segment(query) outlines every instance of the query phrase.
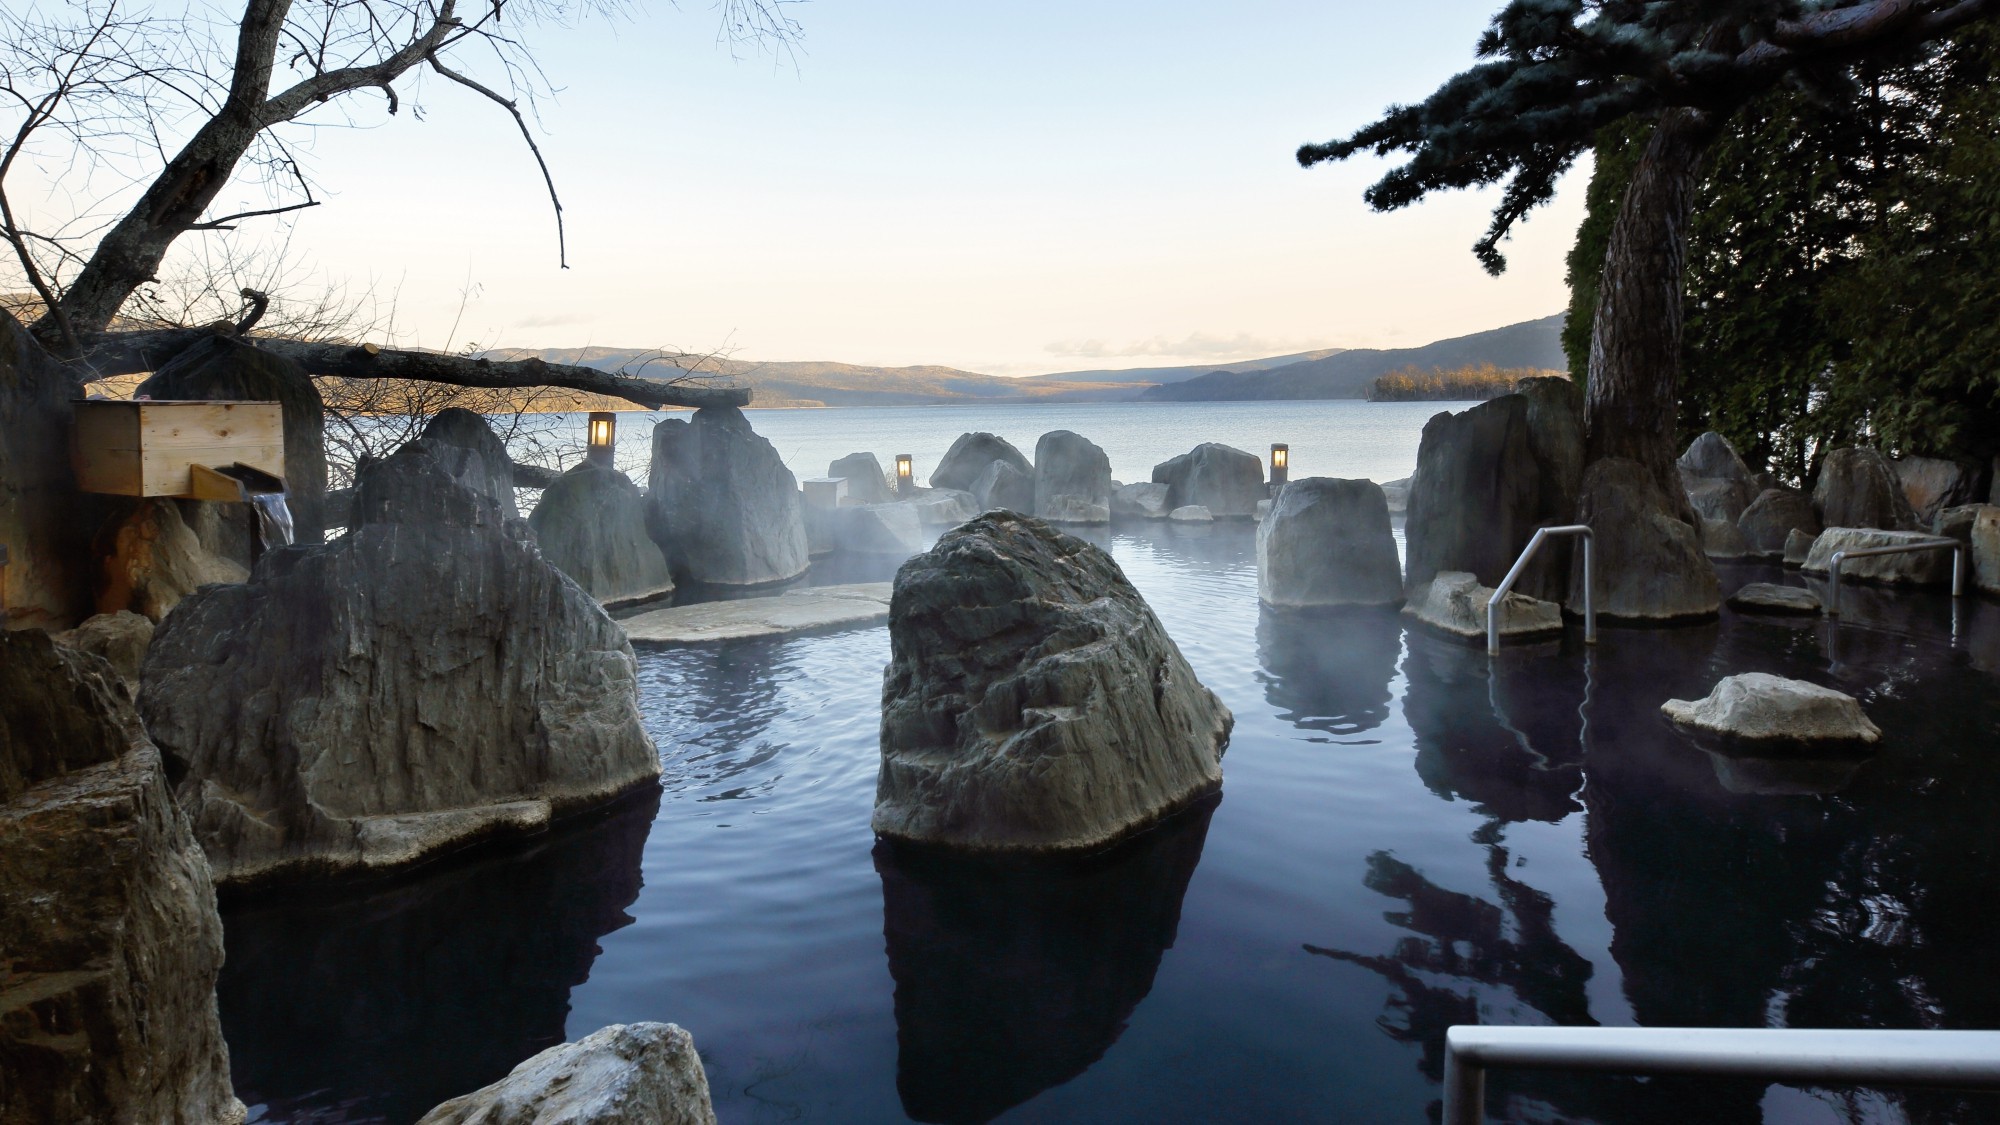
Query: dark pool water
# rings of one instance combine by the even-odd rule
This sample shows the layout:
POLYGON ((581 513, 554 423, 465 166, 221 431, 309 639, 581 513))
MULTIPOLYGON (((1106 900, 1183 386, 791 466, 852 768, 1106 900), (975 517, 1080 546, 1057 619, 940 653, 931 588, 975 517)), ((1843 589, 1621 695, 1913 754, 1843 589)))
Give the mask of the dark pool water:
MULTIPOLYGON (((229 958, 219 994, 239 1092, 265 1122, 408 1122, 439 1101, 491 1081, 535 1050, 614 1022, 667 1019, 695 1033, 723 1122, 1228 1121, 1422 1122, 1435 1112, 1444 1028, 1455 1022, 1755 1026, 2000 1028, 2000 606, 1912 593, 1851 595, 1849 625, 1728 615, 1718 624, 1511 650, 1493 664, 1477 649, 1405 632, 1393 614, 1308 616, 1259 612, 1251 530, 1224 526, 1116 536, 1112 549, 1205 681, 1237 714, 1221 798, 1107 854, 1069 863, 990 865, 880 846, 869 831, 886 629, 641 654, 646 712, 666 769, 664 790, 537 842, 366 891, 225 905, 229 958), (1761 762, 1712 757, 1660 721, 1662 700, 1702 696, 1720 676, 1752 669, 1802 677, 1856 694, 1887 737, 1869 760, 1761 762)), ((1995 1121, 2000 1101, 1940 1093, 1795 1090, 1746 1082, 1642 1081, 1500 1074, 1491 1083, 1497 1121, 1687 1122, 1995 1121)), ((1724 585, 1778 576, 1764 567, 1727 570, 1724 585)))

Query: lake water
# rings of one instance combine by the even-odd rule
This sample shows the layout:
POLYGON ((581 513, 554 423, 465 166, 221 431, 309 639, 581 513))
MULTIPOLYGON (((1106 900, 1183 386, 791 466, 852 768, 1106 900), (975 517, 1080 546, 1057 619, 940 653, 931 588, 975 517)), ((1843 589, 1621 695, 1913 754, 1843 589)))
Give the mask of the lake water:
MULTIPOLYGON (((2000 1027, 2000 962, 1992 940, 1999 882, 2000 606, 1919 593, 1851 592, 1848 625, 1725 614, 1721 623, 1511 650, 1492 663, 1477 649, 1405 631, 1394 614, 1297 615, 1260 610, 1249 526, 1123 528, 1103 539, 1207 684, 1236 714, 1220 799, 1108 853, 1068 863, 990 865, 879 845, 870 832, 886 629, 640 653, 644 712, 665 766, 664 789, 539 840, 372 888, 225 904, 229 957, 218 993, 239 1091, 261 1122, 406 1122, 549 1045, 619 1021, 677 1021, 696 1036, 722 1122, 1421 1122, 1436 1110, 1443 1029, 1456 1022, 1753 1026, 2000 1027), (1660 720, 1661 701, 1704 695, 1719 676, 1751 669, 1798 676, 1857 695, 1886 738, 1868 760, 1759 762, 1709 755, 1660 720)), ((1107 446, 1121 474, 1213 436, 1250 449, 1289 439, 1299 471, 1407 476, 1427 404, 1232 404, 1220 407, 1035 407, 980 411, 980 422, 1028 447, 1041 428, 1072 427, 1107 446), (1335 427, 1340 416, 1369 419, 1360 438, 1335 427), (1400 448, 1371 427, 1399 416, 1400 448)), ((1952 1094, 1796 1090, 1743 1081, 1633 1080, 1499 1072, 1490 1081, 1493 1119, 1523 1122, 1943 1122, 2000 1120, 2000 1101, 1952 1094)), ((859 448, 939 454, 971 418, 945 409, 758 413, 757 426, 820 461, 859 448)), ((1798 577, 1745 565, 1724 570, 1725 583, 1798 577)))

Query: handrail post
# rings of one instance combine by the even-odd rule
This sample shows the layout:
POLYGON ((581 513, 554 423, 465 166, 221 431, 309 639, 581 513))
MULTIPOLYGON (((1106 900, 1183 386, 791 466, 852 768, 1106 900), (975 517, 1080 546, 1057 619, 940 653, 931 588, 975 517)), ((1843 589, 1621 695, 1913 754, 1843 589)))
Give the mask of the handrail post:
POLYGON ((1845 550, 1834 552, 1829 564, 1829 595, 1827 605, 1827 615, 1831 618, 1837 618, 1840 614, 1839 599, 1841 568, 1847 557, 1845 550))
POLYGON ((1448 1028, 1446 1035, 1443 1083, 1443 1102, 1442 1125, 1483 1125, 1485 1117, 1485 1070, 1481 1064, 1461 1054, 1453 1034, 1458 1028, 1448 1028))
POLYGON ((1919 541, 1876 547, 1861 547, 1836 551, 1829 560, 1828 575, 1829 588, 1826 612, 1829 617, 1839 617, 1840 583, 1843 564, 1849 559, 1947 549, 1953 550, 1953 567, 1951 593, 1952 598, 1962 598, 1965 592, 1966 544, 1954 538, 1938 536, 1919 541))
POLYGON ((1498 610, 1504 599, 1545 540, 1552 535, 1577 534, 1583 538, 1585 642, 1594 645, 1597 639, 1594 599, 1593 533, 1587 525, 1567 525, 1538 528, 1506 575, 1495 589, 1487 604, 1487 650, 1490 656, 1499 654, 1500 648, 1498 610))
POLYGON ((1581 535, 1583 545, 1584 587, 1585 643, 1591 645, 1597 644, 1597 625, 1594 607, 1594 535, 1589 528, 1585 527, 1581 535))

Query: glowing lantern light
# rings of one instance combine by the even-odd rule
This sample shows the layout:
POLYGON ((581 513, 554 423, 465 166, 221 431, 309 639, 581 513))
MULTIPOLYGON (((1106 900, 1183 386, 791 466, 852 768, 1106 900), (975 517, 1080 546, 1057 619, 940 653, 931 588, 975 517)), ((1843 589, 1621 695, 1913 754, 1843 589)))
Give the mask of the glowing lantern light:
POLYGON ((616 414, 611 412, 590 412, 588 422, 586 459, 588 463, 605 467, 613 467, 614 455, 616 414))

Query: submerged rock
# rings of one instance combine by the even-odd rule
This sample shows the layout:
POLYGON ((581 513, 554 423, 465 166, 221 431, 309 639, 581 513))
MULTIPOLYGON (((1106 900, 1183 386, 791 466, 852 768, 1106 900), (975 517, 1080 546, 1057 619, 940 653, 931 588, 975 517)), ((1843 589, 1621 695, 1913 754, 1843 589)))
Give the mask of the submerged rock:
POLYGON ((553 817, 607 800, 657 777, 659 764, 636 707, 636 662, 623 633, 587 593, 542 558, 518 521, 504 521, 496 503, 454 481, 432 442, 421 439, 364 471, 355 503, 357 526, 328 545, 268 554, 248 585, 208 587, 189 598, 157 633, 145 666, 141 700, 149 731, 186 773, 176 790, 222 883, 241 883, 319 871, 373 870, 406 864, 488 836, 541 830, 553 817))
POLYGON ((1012 444, 990 432, 963 433, 953 444, 927 480, 932 488, 969 490, 993 461, 1004 461, 1024 475, 1033 478, 1034 467, 1012 444))
POLYGON ((1217 443, 1203 443, 1190 452, 1156 465, 1152 473, 1152 482, 1169 486, 1168 506, 1171 510, 1191 506, 1204 506, 1215 518, 1251 518, 1258 502, 1270 497, 1264 481, 1262 460, 1253 454, 1217 443))
POLYGON ((802 498, 797 482, 769 441, 755 433, 741 411, 733 407, 707 407, 696 411, 689 420, 667 419, 655 425, 650 476, 651 532, 665 552, 676 579, 712 584, 752 586, 784 582, 802 575, 810 565, 802 498))
POLYGON ((104 658, 126 683, 136 691, 144 658, 155 632, 154 622, 139 614, 123 610, 113 613, 94 615, 74 629, 54 636, 57 643, 104 658))
POLYGON ((1004 460, 994 460, 982 474, 970 489, 980 510, 1004 509, 1030 515, 1035 508, 1036 494, 1035 479, 1004 460))
POLYGON ((518 1065, 502 1080, 440 1105, 421 1118, 417 1125, 715 1125, 706 1075, 689 1034, 674 1024, 648 1022, 607 1026, 578 1041, 549 1048, 518 1065))
POLYGON ((1921 526, 1905 494, 1895 470, 1880 452, 1871 448, 1849 447, 1832 450, 1823 461, 1813 497, 1823 525, 1829 527, 1914 531, 1921 526))
POLYGON ((1227 708, 1202 685, 1143 599, 1104 550, 1030 518, 994 511, 946 534, 932 550, 905 563, 896 579, 890 617, 892 658, 884 677, 880 770, 873 826, 889 838, 990 850, 1066 850, 1099 847, 1218 787, 1221 757, 1233 720, 1227 708))
MULTIPOLYGON (((1675 505, 1644 467, 1627 459, 1609 458, 1594 463, 1585 474, 1578 502, 1578 521, 1592 528, 1598 569, 1596 610, 1602 617, 1647 622, 1664 622, 1714 616, 1720 608, 1720 587, 1713 567, 1704 555, 1697 531, 1677 517, 1675 505)), ((1580 565, 1573 570, 1568 609, 1581 613, 1584 573, 1580 565)))
POLYGON ((1214 516, 1207 507, 1200 505, 1184 505, 1173 509, 1168 514, 1168 520, 1184 523, 1204 523, 1213 522, 1214 516))
POLYGON ((847 499, 856 504, 875 504, 892 502, 895 497, 882 466, 873 452, 862 452, 848 455, 830 463, 827 473, 827 477, 840 478, 847 480, 847 499))
MULTIPOLYGON (((1938 549, 1844 559, 1841 578, 1895 585, 1940 585, 1950 582, 1954 551, 1938 549)), ((1802 567, 1806 572, 1824 574, 1829 572, 1833 555, 1845 551, 1936 542, 1940 537, 1929 533, 1841 527, 1828 527, 1815 540, 1802 567)))
POLYGON ((1865 716, 1856 700, 1840 692, 1807 682, 1754 672, 1732 676, 1719 681, 1709 695, 1700 701, 1670 700, 1661 706, 1664 714, 1676 724, 1691 731, 1736 742, 1774 744, 1877 743, 1882 732, 1865 716))
MULTIPOLYGON (((1413 592, 1402 613, 1421 624, 1461 638, 1485 641, 1487 633, 1489 605, 1494 589, 1480 585, 1471 573, 1444 571, 1425 586, 1413 592)), ((1560 605, 1510 591, 1500 604, 1500 635, 1503 640, 1533 639, 1560 635, 1564 625, 1560 605)))
POLYGON ((647 504, 637 485, 618 470, 585 462, 568 470, 545 488, 529 519, 543 557, 602 603, 613 604, 645 600, 672 592, 674 585, 664 553, 647 532, 647 504))
POLYGON ((1730 606, 1739 610, 1770 613, 1811 615, 1821 612, 1822 606, 1818 597, 1810 589, 1766 583, 1750 583, 1740 588, 1727 599, 1730 606))
POLYGON ((1114 520, 1130 519, 1159 520, 1168 518, 1170 487, 1164 484, 1147 482, 1126 485, 1114 492, 1111 503, 1111 510, 1114 520))
POLYGON ((1108 457, 1099 446, 1073 431, 1057 430, 1043 435, 1037 445, 1035 459, 1035 516, 1056 523, 1103 524, 1110 521, 1111 479, 1108 457))
POLYGON ((1386 502, 1380 488, 1370 481, 1312 477, 1287 483, 1258 529, 1259 599, 1269 606, 1397 605, 1403 601, 1402 576, 1386 502))
POLYGON ((421 436, 440 444, 464 450, 470 457, 449 459, 444 462, 458 483, 493 499, 505 518, 518 518, 520 514, 515 489, 515 467, 504 442, 481 415, 467 409, 452 407, 439 412, 426 426, 421 436))
POLYGON ((135 612, 155 621, 162 620, 178 603, 203 585, 214 583, 243 583, 250 573, 237 562, 208 553, 182 519, 180 508, 169 498, 139 499, 128 517, 109 532, 102 557, 97 600, 99 613, 135 612))
POLYGON ((1752 554, 1768 557, 1780 557, 1784 554, 1787 540, 1795 529, 1810 536, 1818 536, 1822 526, 1810 498, 1800 493, 1784 489, 1767 489, 1759 494, 1737 521, 1737 527, 1742 533, 1748 549, 1752 554))
POLYGON ((40 631, 0 632, 0 952, 0 1119, 9 1122, 135 1122, 192 1125, 242 1121, 246 1110, 231 1092, 229 1057, 218 1023, 214 984, 223 959, 222 931, 208 866, 170 792, 161 758, 102 660, 57 646, 40 631))

